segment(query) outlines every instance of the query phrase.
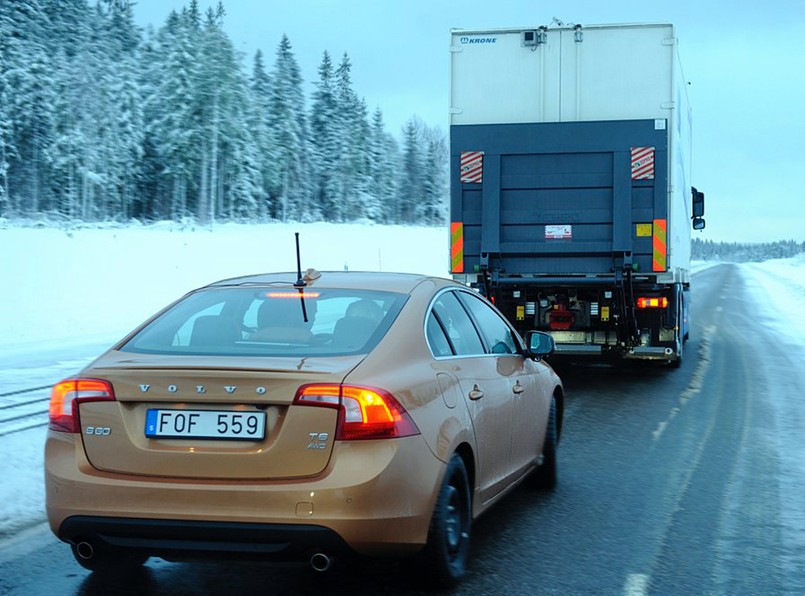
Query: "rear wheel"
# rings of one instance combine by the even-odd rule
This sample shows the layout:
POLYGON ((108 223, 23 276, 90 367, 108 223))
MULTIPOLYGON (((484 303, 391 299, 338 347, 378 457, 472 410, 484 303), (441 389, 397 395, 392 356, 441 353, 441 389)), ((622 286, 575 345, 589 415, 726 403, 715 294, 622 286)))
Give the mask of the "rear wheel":
POLYGON ((440 585, 446 587, 454 585, 465 576, 469 551, 471 524, 471 500, 469 483, 466 468, 461 457, 456 454, 450 460, 440 489, 431 523, 426 547, 422 554, 423 560, 431 579, 436 581, 440 585))
POLYGON ((534 470, 528 478, 527 482, 531 487, 549 490, 555 488, 557 481, 557 455, 558 433, 556 399, 552 399, 550 409, 547 428, 542 450, 541 461, 540 465, 534 470))

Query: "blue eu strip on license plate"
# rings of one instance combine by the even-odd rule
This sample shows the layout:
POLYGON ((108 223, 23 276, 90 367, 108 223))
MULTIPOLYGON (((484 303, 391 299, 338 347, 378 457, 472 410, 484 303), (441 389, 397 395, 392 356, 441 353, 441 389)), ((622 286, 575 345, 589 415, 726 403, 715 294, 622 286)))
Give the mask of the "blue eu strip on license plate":
POLYGON ((168 409, 149 409, 146 414, 145 436, 149 438, 183 438, 244 440, 255 441, 265 439, 265 412, 235 411, 168 409))

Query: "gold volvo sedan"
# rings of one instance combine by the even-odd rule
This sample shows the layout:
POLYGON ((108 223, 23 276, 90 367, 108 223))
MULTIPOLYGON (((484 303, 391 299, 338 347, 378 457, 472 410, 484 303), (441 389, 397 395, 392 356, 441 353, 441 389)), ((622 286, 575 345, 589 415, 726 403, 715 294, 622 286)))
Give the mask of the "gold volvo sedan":
POLYGON ((562 428, 563 394, 561 380, 542 358, 554 350, 551 337, 534 331, 524 341, 491 304, 475 292, 450 280, 407 274, 308 271, 304 274, 267 274, 224 280, 193 291, 164 309, 76 375, 53 387, 45 452, 47 513, 52 531, 70 545, 78 563, 93 571, 140 565, 153 556, 172 561, 230 557, 309 562, 315 570, 326 570, 335 557, 351 555, 400 558, 414 555, 441 585, 455 584, 466 572, 472 521, 522 481, 550 490, 556 484, 556 452, 562 428))

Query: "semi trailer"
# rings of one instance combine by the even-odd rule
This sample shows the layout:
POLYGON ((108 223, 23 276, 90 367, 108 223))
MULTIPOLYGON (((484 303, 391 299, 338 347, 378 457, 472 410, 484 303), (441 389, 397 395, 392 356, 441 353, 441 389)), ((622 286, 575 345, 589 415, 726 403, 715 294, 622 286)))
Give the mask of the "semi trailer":
POLYGON ((479 290, 495 303, 521 333, 539 329, 553 335, 558 355, 656 360, 679 366, 689 331, 691 230, 704 228, 704 194, 694 187, 692 176, 692 122, 686 83, 679 60, 676 32, 671 24, 592 25, 561 24, 549 27, 451 31, 450 158, 450 269, 453 277, 479 290))

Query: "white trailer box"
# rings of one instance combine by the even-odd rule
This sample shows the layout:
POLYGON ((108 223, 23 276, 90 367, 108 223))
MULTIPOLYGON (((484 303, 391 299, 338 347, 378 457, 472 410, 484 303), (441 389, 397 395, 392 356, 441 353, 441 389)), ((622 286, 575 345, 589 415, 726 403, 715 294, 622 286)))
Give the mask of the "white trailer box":
POLYGON ((680 65, 674 27, 669 24, 635 24, 631 25, 602 25, 548 28, 470 31, 456 30, 452 32, 451 124, 470 124, 516 122, 555 122, 662 118, 673 122, 679 117, 689 121, 690 113, 685 82, 680 65))
POLYGON ((626 24, 477 30, 452 30, 451 35, 451 74, 450 125, 580 122, 592 121, 656 120, 656 127, 667 127, 668 216, 667 245, 668 271, 678 280, 688 281, 690 256, 691 114, 685 80, 679 60, 674 26, 670 24, 626 24))
POLYGON ((487 289, 517 286, 516 295, 559 296, 564 303, 550 303, 549 310, 571 313, 563 318, 538 311, 534 321, 522 313, 533 310, 529 303, 510 305, 519 330, 550 327, 557 336, 590 343, 628 350, 651 341, 649 353, 667 357, 667 350, 681 350, 680 327, 687 327, 691 224, 704 222, 694 217, 693 197, 698 195, 691 181, 691 114, 673 26, 669 24, 624 24, 451 31, 450 120, 451 152, 451 272, 467 282, 480 270, 487 289), (668 298, 657 302, 669 311, 650 317, 638 304, 635 288, 668 298), (619 312, 614 321, 595 314, 607 296, 621 297, 604 312, 619 312), (561 288, 572 288, 572 308, 561 288), (606 339, 597 341, 599 330, 606 339))

